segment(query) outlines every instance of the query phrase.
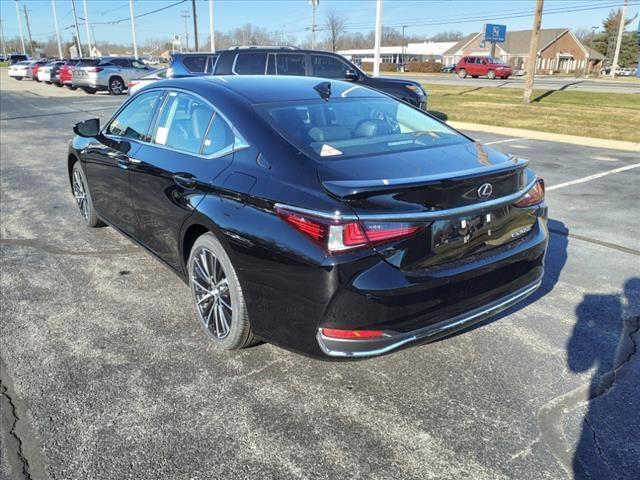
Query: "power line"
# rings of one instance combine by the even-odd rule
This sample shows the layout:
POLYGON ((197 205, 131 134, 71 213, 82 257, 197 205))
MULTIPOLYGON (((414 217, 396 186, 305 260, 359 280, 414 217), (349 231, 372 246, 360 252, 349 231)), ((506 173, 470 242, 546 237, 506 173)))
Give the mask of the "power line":
MULTIPOLYGON (((136 15, 132 18, 136 19, 163 11, 186 2, 188 0, 180 0, 167 6, 156 9, 151 11, 136 15)), ((90 25, 114 25, 119 23, 132 21, 130 16, 129 16, 119 19, 110 21, 98 22, 91 22, 90 25)), ((84 20, 80 16, 79 19, 84 20)))

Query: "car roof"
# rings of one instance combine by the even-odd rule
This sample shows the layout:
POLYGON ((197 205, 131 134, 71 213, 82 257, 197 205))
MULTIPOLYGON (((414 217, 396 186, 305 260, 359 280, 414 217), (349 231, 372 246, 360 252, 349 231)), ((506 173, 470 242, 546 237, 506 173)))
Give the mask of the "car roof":
POLYGON ((230 91, 254 104, 278 102, 288 102, 300 100, 318 100, 321 96, 314 88, 317 84, 327 82, 331 83, 331 97, 336 97, 363 98, 361 97, 387 98, 388 96, 381 92, 363 86, 340 80, 332 80, 324 78, 278 75, 222 75, 218 76, 205 76, 167 80, 162 82, 163 86, 190 89, 205 97, 214 92, 223 90, 230 91))

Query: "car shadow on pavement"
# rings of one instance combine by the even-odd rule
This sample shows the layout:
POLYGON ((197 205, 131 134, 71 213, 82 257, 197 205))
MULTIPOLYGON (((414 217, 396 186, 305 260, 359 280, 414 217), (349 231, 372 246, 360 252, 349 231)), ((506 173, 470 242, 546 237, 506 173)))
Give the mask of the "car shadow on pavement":
MULTIPOLYGON (((577 320, 567 345, 567 362, 571 371, 578 373, 594 369, 586 399, 588 403, 587 412, 580 424, 580 432, 576 444, 571 437, 568 442, 576 445, 572 466, 576 480, 601 478, 632 479, 640 478, 640 377, 639 341, 640 329, 640 278, 631 278, 625 282, 623 294, 586 294, 576 309, 577 320)), ((566 423, 569 428, 576 421, 566 423)), ((565 414, 570 417, 570 411, 565 414)))

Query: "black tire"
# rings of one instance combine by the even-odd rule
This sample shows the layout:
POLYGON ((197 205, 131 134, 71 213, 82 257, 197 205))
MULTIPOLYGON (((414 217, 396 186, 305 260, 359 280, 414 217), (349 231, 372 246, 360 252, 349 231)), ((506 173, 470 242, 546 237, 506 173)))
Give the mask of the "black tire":
POLYGON ((118 76, 115 76, 109 79, 108 90, 111 95, 121 95, 125 92, 126 87, 122 78, 118 76))
POLYGON ((46 85, 50 85, 53 83, 50 81, 45 81, 44 83, 48 84, 46 85))
POLYGON ((56 81, 55 86, 60 88, 64 86, 60 83, 58 82, 57 82, 56 81))
POLYGON ((189 255, 188 266, 189 281, 197 317, 205 330, 218 346, 226 350, 234 350, 248 347, 258 342, 252 331, 248 313, 242 289, 235 270, 227 254, 219 241, 213 234, 209 232, 200 236, 194 244, 189 255), (219 311, 225 319, 226 329, 224 328, 219 311), (203 301, 206 296, 210 300, 203 301), (229 318, 231 324, 226 323, 229 318))
POLYGON ((81 217, 87 227, 94 228, 104 226, 104 224, 97 215, 91 197, 87 180, 81 167, 78 161, 72 167, 71 177, 72 191, 81 214, 81 217), (83 192, 84 194, 84 199, 79 198, 83 192))
POLYGON ((95 94, 97 90, 97 89, 89 87, 81 87, 84 92, 88 94, 95 94))
POLYGON ((459 78, 463 78, 462 79, 466 78, 467 74, 466 69, 460 69, 458 73, 459 78))
POLYGON ((23 77, 12 77, 19 81, 21 81, 23 77))
POLYGON ((496 74, 494 70, 489 70, 487 74, 488 78, 492 80, 494 80, 496 78, 496 74))
POLYGON ((74 85, 68 84, 66 86, 73 91, 77 90, 78 87, 74 85))

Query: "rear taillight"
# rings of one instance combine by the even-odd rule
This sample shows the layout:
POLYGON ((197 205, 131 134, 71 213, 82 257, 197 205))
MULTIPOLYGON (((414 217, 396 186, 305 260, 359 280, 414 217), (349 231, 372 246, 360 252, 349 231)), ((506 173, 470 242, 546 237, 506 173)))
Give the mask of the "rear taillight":
POLYGON ((517 202, 514 205, 519 208, 533 206, 543 202, 545 197, 545 186, 543 178, 537 178, 535 183, 533 187, 517 202))
POLYGON ((422 226, 408 223, 394 222, 362 222, 330 220, 299 213, 284 209, 278 207, 277 211, 278 215, 298 230, 322 245, 331 254, 347 252, 372 246, 410 236, 423 228, 422 226))
POLYGON ((92 73, 98 73, 102 71, 104 69, 100 67, 93 67, 91 68, 87 68, 86 71, 92 73))
POLYGON ((128 88, 131 88, 140 82, 137 81, 129 81, 128 84, 128 88))
POLYGON ((380 330, 347 330, 328 328, 322 328, 321 331, 322 335, 329 338, 348 340, 369 339, 374 339, 381 338, 385 336, 384 332, 380 330))

